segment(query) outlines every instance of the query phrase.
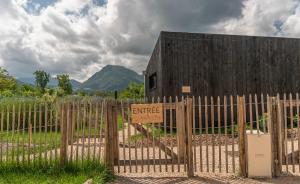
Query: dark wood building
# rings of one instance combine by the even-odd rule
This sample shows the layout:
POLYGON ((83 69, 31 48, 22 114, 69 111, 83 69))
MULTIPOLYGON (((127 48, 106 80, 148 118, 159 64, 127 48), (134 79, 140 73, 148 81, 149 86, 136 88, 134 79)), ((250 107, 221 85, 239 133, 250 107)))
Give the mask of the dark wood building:
POLYGON ((264 37, 213 34, 191 33, 167 32, 161 32, 147 67, 145 76, 146 96, 150 97, 175 96, 182 96, 181 90, 182 86, 191 86, 191 95, 200 96, 217 96, 261 93, 273 95, 279 93, 293 93, 300 92, 300 39, 294 38, 264 37))

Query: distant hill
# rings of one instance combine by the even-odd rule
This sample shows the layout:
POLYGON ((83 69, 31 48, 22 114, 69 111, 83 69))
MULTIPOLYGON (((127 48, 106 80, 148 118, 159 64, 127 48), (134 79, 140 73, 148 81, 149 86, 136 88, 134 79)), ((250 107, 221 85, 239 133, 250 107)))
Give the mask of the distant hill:
POLYGON ((104 67, 100 70, 100 71, 96 73, 86 81, 82 83, 81 87, 82 89, 93 90, 111 91, 116 90, 121 90, 126 88, 131 82, 142 83, 143 81, 143 76, 138 74, 134 71, 129 69, 122 66, 114 65, 108 65, 104 67))
MULTIPOLYGON (((28 84, 35 85, 35 78, 33 77, 31 78, 18 78, 17 80, 19 84, 28 84)), ((81 85, 81 83, 73 79, 70 80, 70 81, 74 89, 79 89, 81 85)), ((58 85, 58 82, 56 78, 50 78, 50 80, 47 86, 49 86, 54 87, 58 85)))

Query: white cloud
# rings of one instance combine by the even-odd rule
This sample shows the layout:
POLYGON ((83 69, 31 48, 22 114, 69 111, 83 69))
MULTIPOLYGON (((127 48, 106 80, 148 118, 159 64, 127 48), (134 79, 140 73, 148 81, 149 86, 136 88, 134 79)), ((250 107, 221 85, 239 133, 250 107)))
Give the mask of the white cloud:
POLYGON ((0 64, 5 66, 13 74, 19 76, 29 76, 37 69, 43 69, 53 74, 62 73, 69 73, 72 77, 82 81, 87 78, 107 64, 114 64, 123 65, 140 72, 145 68, 157 38, 161 30, 178 31, 228 33, 270 35, 280 35, 299 36, 300 24, 300 11, 297 5, 300 0, 287 0, 283 3, 279 0, 190 0, 186 1, 178 0, 108 0, 106 4, 102 6, 93 5, 93 0, 68 0, 62 0, 41 9, 37 12, 26 11, 27 0, 0 0, 0 64))

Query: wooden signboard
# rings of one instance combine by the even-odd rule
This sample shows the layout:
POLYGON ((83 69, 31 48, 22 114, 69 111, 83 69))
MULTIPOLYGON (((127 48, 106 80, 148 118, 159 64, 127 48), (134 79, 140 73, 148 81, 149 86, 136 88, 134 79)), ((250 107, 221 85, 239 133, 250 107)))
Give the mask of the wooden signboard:
POLYGON ((182 93, 190 93, 191 91, 190 86, 182 86, 182 93))
POLYGON ((163 121, 163 104, 161 103, 158 103, 154 104, 132 104, 131 107, 132 123, 162 123, 163 121))

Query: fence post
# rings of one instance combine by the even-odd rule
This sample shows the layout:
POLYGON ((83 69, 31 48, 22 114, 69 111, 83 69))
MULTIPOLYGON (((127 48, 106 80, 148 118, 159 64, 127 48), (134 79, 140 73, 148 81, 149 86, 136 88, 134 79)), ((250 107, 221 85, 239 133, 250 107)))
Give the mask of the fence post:
POLYGON ((281 118, 282 112, 281 106, 279 101, 280 100, 275 97, 269 97, 268 103, 269 102, 268 106, 270 109, 269 113, 270 113, 269 119, 271 139, 272 157, 272 164, 271 162, 272 168, 272 176, 274 177, 279 177, 282 171, 282 158, 281 160, 282 154, 282 149, 281 144, 283 139, 281 134, 282 128, 282 122, 283 122, 281 118))
POLYGON ((191 98, 187 98, 186 100, 187 104, 186 102, 185 120, 185 124, 186 134, 185 140, 186 146, 187 164, 187 173, 188 177, 190 177, 194 176, 194 170, 193 165, 194 167, 193 161, 193 157, 192 140, 192 135, 193 117, 193 113, 192 109, 193 107, 193 103, 191 98))
POLYGON ((185 157, 186 151, 185 151, 186 149, 184 141, 185 141, 185 137, 186 131, 185 133, 184 116, 184 101, 178 102, 177 100, 176 105, 176 123, 177 137, 178 155, 178 160, 179 158, 180 162, 183 162, 185 157))
POLYGON ((118 133, 117 110, 117 106, 116 102, 107 102, 105 107, 106 109, 105 114, 105 118, 106 124, 105 122, 106 127, 105 132, 105 156, 104 154, 105 159, 105 163, 109 168, 113 169, 114 164, 118 161, 119 157, 118 138, 118 133))
POLYGON ((247 177, 247 170, 246 149, 246 130, 244 112, 245 112, 244 105, 244 97, 239 97, 238 95, 237 100, 238 118, 238 126, 239 144, 239 160, 240 172, 241 176, 246 177, 247 177))
POLYGON ((67 120, 66 122, 67 117, 67 113, 66 107, 67 109, 67 104, 63 103, 59 106, 61 106, 60 111, 60 145, 60 165, 63 166, 66 164, 67 158, 67 124, 67 120))

